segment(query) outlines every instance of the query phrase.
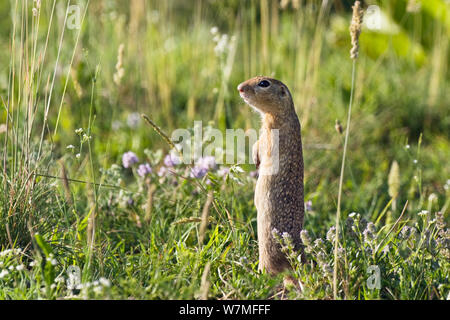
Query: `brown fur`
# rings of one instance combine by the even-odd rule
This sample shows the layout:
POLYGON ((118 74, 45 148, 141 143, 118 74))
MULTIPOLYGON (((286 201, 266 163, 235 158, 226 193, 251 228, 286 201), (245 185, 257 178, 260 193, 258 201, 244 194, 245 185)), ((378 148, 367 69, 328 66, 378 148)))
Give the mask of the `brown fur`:
POLYGON ((259 268, 273 274, 279 273, 291 267, 281 250, 279 245, 272 235, 273 229, 277 229, 281 234, 286 232, 292 237, 295 250, 300 251, 301 247, 300 231, 303 225, 304 207, 303 184, 303 164, 301 134, 300 125, 289 90, 282 82, 268 77, 255 77, 242 83, 238 86, 242 99, 262 114, 262 125, 259 139, 253 147, 253 154, 254 160, 260 170, 255 192, 255 205, 257 209, 257 219, 259 254, 259 268), (273 142, 270 133, 271 129, 279 129, 279 168, 277 173, 269 175, 261 175, 261 168, 272 165, 271 153, 273 149, 273 142), (265 87, 257 86, 263 80, 269 81, 271 86, 265 87))

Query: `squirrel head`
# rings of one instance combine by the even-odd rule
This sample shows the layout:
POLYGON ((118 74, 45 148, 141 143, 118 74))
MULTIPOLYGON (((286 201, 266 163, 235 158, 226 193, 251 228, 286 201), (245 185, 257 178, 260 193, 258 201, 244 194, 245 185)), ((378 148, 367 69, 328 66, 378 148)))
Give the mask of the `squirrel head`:
POLYGON ((263 76, 257 76, 239 84, 237 88, 244 101, 252 107, 261 113, 281 117, 288 115, 293 111, 295 112, 291 95, 289 89, 282 82, 275 79, 263 76))

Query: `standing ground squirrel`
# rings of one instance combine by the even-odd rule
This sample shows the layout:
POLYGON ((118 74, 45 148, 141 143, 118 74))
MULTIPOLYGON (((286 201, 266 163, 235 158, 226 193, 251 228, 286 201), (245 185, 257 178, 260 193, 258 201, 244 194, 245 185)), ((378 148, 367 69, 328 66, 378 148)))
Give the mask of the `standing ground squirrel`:
POLYGON ((280 234, 287 233, 292 237, 295 251, 301 251, 301 244, 300 233, 303 224, 304 210, 303 171, 303 161, 300 123, 296 113, 291 95, 286 85, 279 81, 268 77, 258 76, 242 83, 237 87, 243 100, 262 115, 262 126, 259 139, 253 147, 253 159, 259 170, 259 175, 256 186, 254 199, 257 210, 257 227, 259 251, 259 269, 275 275, 291 267, 285 255, 280 251, 280 246, 271 234, 275 228, 280 234), (268 167, 272 168, 273 172, 267 172, 268 167))

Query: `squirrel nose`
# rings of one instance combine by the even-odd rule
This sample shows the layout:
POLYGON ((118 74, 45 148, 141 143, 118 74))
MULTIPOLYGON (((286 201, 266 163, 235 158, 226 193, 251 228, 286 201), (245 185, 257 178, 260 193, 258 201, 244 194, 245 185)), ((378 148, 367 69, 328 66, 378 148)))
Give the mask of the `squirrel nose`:
POLYGON ((245 87, 244 83, 242 83, 238 85, 237 90, 240 92, 244 92, 244 87, 245 87))

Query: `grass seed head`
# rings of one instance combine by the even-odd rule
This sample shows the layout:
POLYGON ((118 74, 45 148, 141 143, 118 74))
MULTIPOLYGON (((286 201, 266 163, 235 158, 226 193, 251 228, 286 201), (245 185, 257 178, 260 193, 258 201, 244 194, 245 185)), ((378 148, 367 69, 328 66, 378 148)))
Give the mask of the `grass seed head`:
POLYGON ((361 31, 364 11, 361 7, 360 1, 355 1, 355 3, 353 7, 353 12, 352 19, 350 27, 350 31, 352 47, 350 51, 350 55, 351 59, 355 59, 358 57, 359 49, 359 38, 361 31))

